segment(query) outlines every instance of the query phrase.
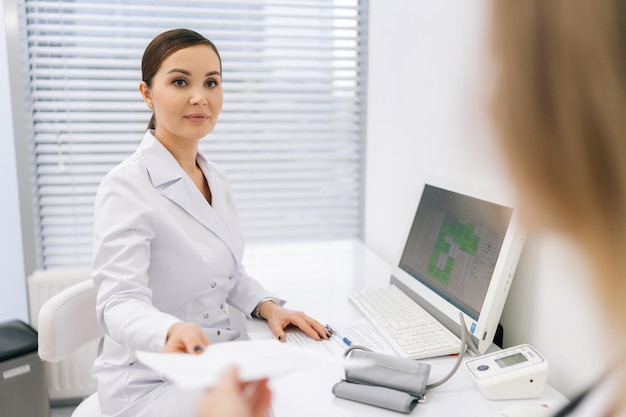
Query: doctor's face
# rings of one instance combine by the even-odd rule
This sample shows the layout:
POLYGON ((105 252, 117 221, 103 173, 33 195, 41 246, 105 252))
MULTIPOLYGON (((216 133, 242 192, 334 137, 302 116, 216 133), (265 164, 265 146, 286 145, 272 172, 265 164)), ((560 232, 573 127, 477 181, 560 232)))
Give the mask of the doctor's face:
POLYGON ((161 142, 184 141, 197 141, 205 136, 213 130, 223 105, 223 92, 221 83, 220 60, 218 56, 208 45, 197 45, 178 50, 164 60, 152 80, 150 88, 143 81, 140 85, 140 90, 148 106, 153 108, 156 121, 155 135, 161 142))

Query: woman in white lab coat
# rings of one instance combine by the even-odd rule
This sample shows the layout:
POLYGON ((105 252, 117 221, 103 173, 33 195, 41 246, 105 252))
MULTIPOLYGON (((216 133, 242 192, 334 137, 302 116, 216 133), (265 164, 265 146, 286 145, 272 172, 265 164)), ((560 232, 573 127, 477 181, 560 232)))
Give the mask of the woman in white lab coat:
POLYGON ((221 60, 217 50, 210 41, 193 31, 177 29, 158 35, 146 48, 142 62, 141 94, 148 107, 154 111, 149 127, 135 153, 106 175, 99 188, 95 203, 93 277, 98 291, 97 316, 105 334, 102 351, 94 366, 103 416, 169 416, 186 417, 195 414, 196 401, 192 394, 182 393, 135 359, 135 350, 200 353, 207 344, 236 339, 240 334, 230 328, 226 305, 230 305, 247 315, 265 318, 278 339, 284 341, 286 325, 296 325, 314 339, 329 338, 325 327, 305 314, 283 308, 284 301, 267 291, 247 274, 242 262, 244 244, 230 185, 222 170, 198 152, 198 142, 212 131, 222 107, 221 60))

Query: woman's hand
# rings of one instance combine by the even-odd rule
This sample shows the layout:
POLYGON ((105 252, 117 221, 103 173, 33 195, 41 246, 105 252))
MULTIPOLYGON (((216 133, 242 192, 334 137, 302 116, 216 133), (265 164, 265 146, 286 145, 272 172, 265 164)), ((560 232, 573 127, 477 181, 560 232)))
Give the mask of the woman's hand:
POLYGON ((259 310, 260 316, 266 319, 272 333, 276 336, 279 341, 285 341, 285 335, 284 329, 289 325, 293 325, 299 328, 307 335, 316 340, 329 339, 331 335, 326 328, 321 323, 302 312, 286 309, 270 301, 266 301, 261 306, 259 310))
POLYGON ((232 367, 222 375, 217 385, 205 393, 201 398, 198 405, 198 417, 265 417, 268 415, 271 402, 271 392, 268 387, 268 379, 247 383, 243 383, 239 381, 236 368, 232 367))
POLYGON ((188 322, 178 322, 171 326, 168 331, 165 345, 162 352, 171 353, 201 353, 208 344, 208 338, 197 324, 188 322))

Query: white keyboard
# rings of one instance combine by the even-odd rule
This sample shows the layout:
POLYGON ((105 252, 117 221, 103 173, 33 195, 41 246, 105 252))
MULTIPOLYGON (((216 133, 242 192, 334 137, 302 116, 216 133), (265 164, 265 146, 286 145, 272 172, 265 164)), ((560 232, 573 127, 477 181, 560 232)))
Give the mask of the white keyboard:
POLYGON ((350 299, 356 306, 369 320, 401 357, 416 359, 428 358, 459 353, 461 340, 452 333, 407 295, 394 285, 390 285, 386 287, 356 291, 350 294, 350 299))

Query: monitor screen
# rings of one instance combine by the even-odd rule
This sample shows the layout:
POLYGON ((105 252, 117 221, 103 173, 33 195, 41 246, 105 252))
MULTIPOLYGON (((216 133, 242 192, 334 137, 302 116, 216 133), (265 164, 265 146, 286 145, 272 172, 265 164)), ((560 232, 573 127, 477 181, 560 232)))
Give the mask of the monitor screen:
POLYGON ((398 267, 473 319, 478 320, 513 213, 513 209, 502 205, 426 184, 403 251, 398 267))

